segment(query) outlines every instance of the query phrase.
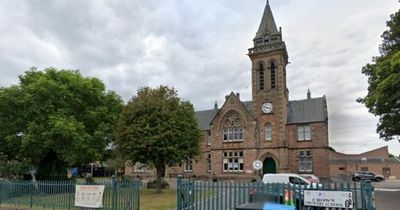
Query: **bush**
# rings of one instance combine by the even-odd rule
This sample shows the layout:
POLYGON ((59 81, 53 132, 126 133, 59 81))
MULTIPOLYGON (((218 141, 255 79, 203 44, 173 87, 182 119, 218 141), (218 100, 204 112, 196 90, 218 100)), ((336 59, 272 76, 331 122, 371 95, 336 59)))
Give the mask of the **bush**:
MULTIPOLYGON (((147 188, 154 189, 156 189, 158 185, 156 184, 158 183, 157 180, 151 180, 153 181, 149 181, 147 184, 147 188)), ((161 183, 161 187, 162 189, 166 189, 170 187, 169 186, 168 182, 167 182, 164 180, 162 180, 161 183)))

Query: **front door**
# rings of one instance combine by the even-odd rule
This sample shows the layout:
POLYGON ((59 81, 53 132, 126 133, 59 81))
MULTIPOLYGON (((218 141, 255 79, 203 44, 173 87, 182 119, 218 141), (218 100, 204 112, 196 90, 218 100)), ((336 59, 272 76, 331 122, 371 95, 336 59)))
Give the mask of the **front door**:
POLYGON ((274 160, 272 158, 268 157, 264 160, 263 165, 263 174, 270 173, 276 173, 276 164, 274 160))

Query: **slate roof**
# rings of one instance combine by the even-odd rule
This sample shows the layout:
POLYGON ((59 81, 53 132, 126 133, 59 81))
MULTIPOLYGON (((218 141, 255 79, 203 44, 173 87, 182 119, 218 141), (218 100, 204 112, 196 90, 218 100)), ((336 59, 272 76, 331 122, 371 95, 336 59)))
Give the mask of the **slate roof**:
MULTIPOLYGON (((326 97, 320 97, 318 98, 313 98, 302 100, 289 101, 288 106, 288 113, 287 124, 307 123, 318 122, 323 122, 328 120, 326 104, 326 97)), ((196 117, 198 121, 199 127, 203 130, 209 129, 209 124, 216 114, 218 110, 211 109, 211 110, 196 111, 196 117)), ((246 101, 241 103, 245 104, 244 105, 246 110, 250 113, 252 113, 252 101, 246 101)))
POLYGON ((288 124, 301 123, 321 122, 329 120, 328 119, 327 113, 326 98, 324 97, 318 97, 320 98, 315 98, 307 99, 303 100, 289 101, 288 108, 288 117, 287 122, 288 124))
POLYGON ((214 117, 217 112, 217 110, 211 109, 213 110, 208 110, 198 111, 195 113, 200 129, 204 130, 209 129, 209 124, 214 117))

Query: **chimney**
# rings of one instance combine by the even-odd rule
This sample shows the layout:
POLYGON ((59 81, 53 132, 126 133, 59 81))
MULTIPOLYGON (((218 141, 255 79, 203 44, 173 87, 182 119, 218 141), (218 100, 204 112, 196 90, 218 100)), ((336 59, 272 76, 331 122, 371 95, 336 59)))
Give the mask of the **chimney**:
POLYGON ((215 101, 214 108, 214 112, 217 112, 218 110, 218 106, 217 101, 215 101))
POLYGON ((307 94, 307 99, 311 99, 311 94, 310 89, 308 89, 307 94))
POLYGON ((236 93, 237 98, 240 100, 240 93, 236 93))

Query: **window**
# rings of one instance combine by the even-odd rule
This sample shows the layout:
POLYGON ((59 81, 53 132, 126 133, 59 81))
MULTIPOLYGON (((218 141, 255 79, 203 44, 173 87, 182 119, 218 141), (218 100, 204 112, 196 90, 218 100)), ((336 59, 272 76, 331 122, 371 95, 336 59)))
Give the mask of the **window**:
POLYGON ((211 154, 208 154, 207 157, 207 172, 211 172, 211 166, 212 168, 211 161, 211 154))
POLYGON ((244 170, 244 166, 243 151, 225 151, 223 155, 223 171, 226 172, 241 172, 244 170))
POLYGON ((311 152, 309 151, 300 151, 299 154, 299 172, 312 172, 312 159, 311 152))
POLYGON ((264 77, 265 79, 264 72, 264 68, 262 63, 260 63, 259 66, 259 89, 260 91, 264 90, 264 77))
POLYGON ((368 167, 361 167, 361 171, 368 171, 368 167))
POLYGON ((270 123, 267 123, 265 126, 264 130, 265 140, 269 141, 272 140, 272 127, 270 123))
POLYGON ((212 141, 211 136, 211 131, 207 131, 207 135, 208 133, 207 138, 207 145, 209 145, 210 146, 212 141))
POLYGON ((298 140, 301 141, 307 140, 311 140, 311 129, 310 125, 298 125, 298 140))
POLYGON ((223 125, 223 141, 225 142, 238 141, 242 141, 244 137, 244 130, 242 126, 241 121, 236 112, 231 111, 231 112, 228 113, 223 125))
POLYGON ((289 182, 292 184, 304 185, 308 185, 308 183, 301 179, 297 177, 290 176, 289 178, 289 182))
POLYGON ((271 69, 270 73, 271 83, 271 89, 276 88, 276 67, 274 62, 271 62, 270 71, 271 69))
POLYGON ((133 172, 138 173, 143 173, 148 172, 148 170, 145 164, 144 164, 140 162, 136 162, 133 167, 133 172))
POLYGON ((184 172, 192 172, 193 166, 193 160, 187 160, 186 162, 185 160, 184 167, 184 172))

